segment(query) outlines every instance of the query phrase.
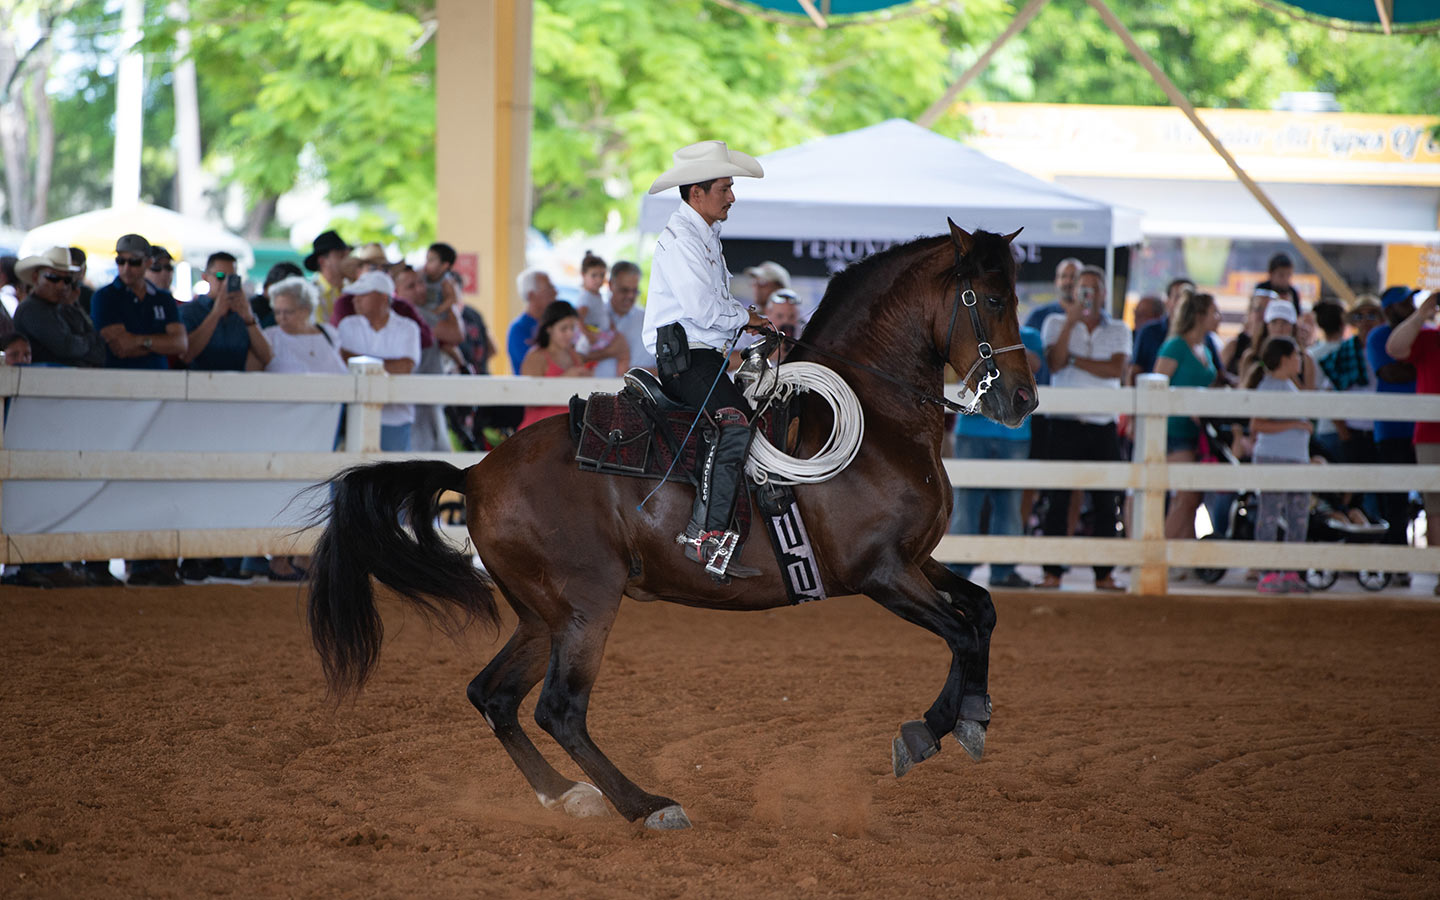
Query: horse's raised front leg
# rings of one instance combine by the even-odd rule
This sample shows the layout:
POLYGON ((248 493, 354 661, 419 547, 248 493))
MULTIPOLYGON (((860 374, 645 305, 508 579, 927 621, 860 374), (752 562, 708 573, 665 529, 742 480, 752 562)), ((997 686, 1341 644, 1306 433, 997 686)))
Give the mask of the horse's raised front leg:
POLYGON ((991 704, 988 692, 988 667, 991 637, 996 623, 995 609, 989 591, 961 577, 942 564, 930 558, 921 565, 922 571, 933 586, 949 597, 951 606, 975 630, 977 647, 973 663, 966 666, 959 720, 954 731, 957 740, 972 758, 978 761, 983 754, 986 732, 991 714, 991 704))
POLYGON ((517 608, 521 613, 521 620, 510 640, 489 664, 468 684, 467 695, 527 780, 543 805, 579 817, 605 815, 607 811, 603 796, 594 786, 565 778, 545 760, 518 722, 518 708, 523 699, 544 675, 549 659, 550 637, 548 628, 528 610, 517 608))
POLYGON ((918 566, 908 566, 892 570, 893 576, 867 585, 864 593, 897 615, 941 637, 952 651, 952 662, 942 691, 925 715, 924 719, 904 723, 892 747, 892 765, 897 777, 903 776, 915 765, 938 752, 940 737, 955 731, 960 720, 967 669, 974 664, 978 654, 979 644, 976 630, 951 606, 947 595, 939 592, 918 566))
POLYGON ((645 792, 618 770, 598 747, 588 732, 586 721, 589 697, 600 666, 606 641, 617 612, 620 599, 618 594, 611 600, 573 601, 574 614, 564 628, 552 634, 549 668, 535 711, 535 719, 594 781, 624 817, 631 821, 644 818, 646 827, 662 830, 684 829, 691 824, 681 806, 671 799, 645 792))

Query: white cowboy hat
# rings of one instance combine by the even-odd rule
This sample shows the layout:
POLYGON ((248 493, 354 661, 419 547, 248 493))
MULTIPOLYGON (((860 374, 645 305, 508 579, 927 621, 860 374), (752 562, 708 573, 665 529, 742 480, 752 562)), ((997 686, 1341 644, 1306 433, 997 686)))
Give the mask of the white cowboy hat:
POLYGON ((62 273, 78 273, 83 267, 73 261, 71 250, 63 247, 53 247, 43 253, 20 260, 15 266, 16 276, 26 283, 33 286, 35 273, 44 268, 50 268, 62 273))
POLYGON ((764 174, 760 163, 748 154, 728 149, 723 141, 713 140, 699 142, 682 148, 673 153, 673 166, 658 177, 649 189, 648 194, 655 194, 667 189, 724 177, 740 176, 762 178, 764 174))

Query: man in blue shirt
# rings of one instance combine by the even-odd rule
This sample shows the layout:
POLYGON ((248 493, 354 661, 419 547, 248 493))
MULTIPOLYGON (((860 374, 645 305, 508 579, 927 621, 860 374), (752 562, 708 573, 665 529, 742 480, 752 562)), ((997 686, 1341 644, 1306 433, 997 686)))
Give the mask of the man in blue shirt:
POLYGON ((223 251, 212 254, 207 261, 203 275, 209 291, 183 306, 180 312, 181 320, 186 329, 188 345, 183 357, 190 369, 208 371, 245 371, 249 362, 253 362, 252 369, 263 369, 273 355, 243 288, 229 290, 227 281, 236 274, 236 258, 223 251))
MULTIPOLYGON (((1382 294, 1381 301, 1386 323, 1371 330, 1366 340, 1366 356, 1377 377, 1377 393, 1415 394, 1415 369, 1410 363, 1396 360, 1385 351, 1386 343, 1393 329, 1414 312, 1413 291, 1407 286, 1391 286, 1382 294)), ((1416 464, 1413 441, 1414 423, 1378 420, 1373 423, 1377 462, 1383 464, 1416 464)), ((1404 493, 1384 493, 1377 496, 1382 516, 1390 526, 1383 543, 1398 545, 1407 545, 1407 527, 1409 522, 1408 495, 1404 493)), ((1400 583, 1408 584, 1408 573, 1401 573, 1400 583)))
POLYGON ((548 275, 539 269, 527 269, 517 277, 517 289, 527 305, 525 311, 511 323, 507 338, 507 350, 514 374, 518 376, 525 355, 529 351, 541 316, 545 308, 556 299, 557 293, 548 275))
POLYGON ((187 346, 186 331, 179 319, 178 308, 173 296, 152 286, 144 279, 151 245, 145 238, 136 234, 126 234, 116 244, 117 277, 114 281, 96 291, 91 299, 91 317, 107 347, 105 367, 141 369, 169 369, 167 356, 184 356, 187 346))
MULTIPOLYGON (((955 457, 963 459, 1026 459, 1029 453, 1031 440, 1030 418, 1014 429, 991 421, 982 415, 962 415, 958 416, 955 435, 955 457)), ((1020 489, 967 488, 957 490, 950 531, 956 534, 978 534, 983 506, 988 499, 990 504, 989 535, 1021 535, 1023 531, 1020 489)), ((1032 583, 1018 574, 1013 563, 990 563, 989 586, 1024 590, 1033 587, 1032 583)), ((1020 331, 1032 372, 1038 371, 1045 353, 1040 331, 1024 326, 1020 331)), ((969 578, 974 566, 968 564, 950 564, 950 569, 963 578, 969 578)))
MULTIPOLYGON (((116 245, 117 278, 93 293, 91 300, 91 318, 106 346, 106 367, 137 369, 169 369, 168 356, 184 356, 188 345, 185 329, 179 318, 178 306, 172 295, 153 286, 145 278, 151 247, 145 238, 136 233, 121 236, 116 245)), ((129 585, 166 586, 179 584, 175 560, 130 560, 129 585)))

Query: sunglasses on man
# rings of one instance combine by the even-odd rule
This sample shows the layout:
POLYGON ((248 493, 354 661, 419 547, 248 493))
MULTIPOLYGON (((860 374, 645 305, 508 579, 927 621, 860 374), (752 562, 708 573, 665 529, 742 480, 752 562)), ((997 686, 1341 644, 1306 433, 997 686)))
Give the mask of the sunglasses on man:
POLYGON ((149 267, 149 271, 153 273, 169 272, 173 272, 174 268, 173 265, 166 263, 152 263, 149 267))
POLYGON ((74 283, 74 278, 70 276, 57 274, 52 272, 48 272, 41 275, 44 279, 50 282, 63 284, 71 287, 74 283))
POLYGON ((136 258, 117 256, 115 260, 117 267, 140 267, 146 264, 145 258, 136 258))

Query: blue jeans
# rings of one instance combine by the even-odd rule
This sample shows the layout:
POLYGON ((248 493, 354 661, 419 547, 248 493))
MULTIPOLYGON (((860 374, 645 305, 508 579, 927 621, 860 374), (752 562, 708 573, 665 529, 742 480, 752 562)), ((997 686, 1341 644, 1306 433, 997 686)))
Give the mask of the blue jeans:
MULTIPOLYGON (((991 535, 1022 535, 1021 504, 1022 491, 1018 489, 967 488, 955 490, 956 497, 949 531, 953 534, 978 534, 984 504, 988 500, 991 508, 988 531, 991 535)), ((974 437, 957 435, 955 441, 956 458, 968 459, 1016 460, 1029 458, 1030 441, 994 437, 974 437)), ((991 581, 1015 574, 1015 563, 991 563, 991 581)), ((974 568, 973 564, 950 564, 951 571, 967 579, 974 568)))
POLYGON ((410 451, 411 422, 400 425, 382 425, 380 444, 382 451, 410 451))

